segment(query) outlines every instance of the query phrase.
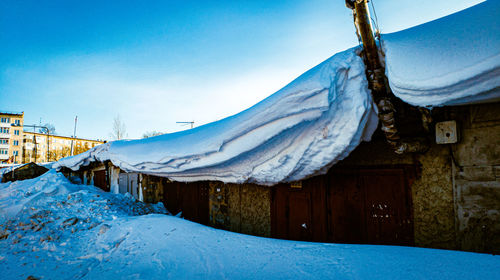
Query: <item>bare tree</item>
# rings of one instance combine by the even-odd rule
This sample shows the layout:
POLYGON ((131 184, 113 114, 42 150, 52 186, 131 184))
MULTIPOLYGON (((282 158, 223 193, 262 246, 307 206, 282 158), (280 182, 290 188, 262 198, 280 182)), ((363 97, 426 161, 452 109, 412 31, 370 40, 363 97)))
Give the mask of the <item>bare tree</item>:
POLYGON ((149 132, 145 132, 142 136, 142 138, 147 138, 160 135, 164 134, 163 132, 155 131, 147 131, 149 132))
POLYGON ((39 133, 45 133, 49 132, 49 134, 54 135, 56 135, 56 130, 54 125, 50 123, 45 123, 42 128, 39 128, 39 133), (47 130, 46 128, 48 128, 48 132, 47 130))
POLYGON ((113 123, 113 124, 111 136, 113 139, 118 140, 123 139, 125 136, 126 138, 126 127, 124 123, 122 121, 120 116, 118 115, 114 118, 113 123))

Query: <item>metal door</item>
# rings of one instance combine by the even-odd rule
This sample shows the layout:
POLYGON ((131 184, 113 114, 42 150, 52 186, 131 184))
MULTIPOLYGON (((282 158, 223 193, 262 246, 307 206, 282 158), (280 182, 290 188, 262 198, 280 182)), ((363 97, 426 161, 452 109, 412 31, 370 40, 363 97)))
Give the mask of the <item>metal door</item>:
POLYGON ((120 173, 119 176, 119 193, 124 194, 128 192, 128 174, 126 173, 120 173))

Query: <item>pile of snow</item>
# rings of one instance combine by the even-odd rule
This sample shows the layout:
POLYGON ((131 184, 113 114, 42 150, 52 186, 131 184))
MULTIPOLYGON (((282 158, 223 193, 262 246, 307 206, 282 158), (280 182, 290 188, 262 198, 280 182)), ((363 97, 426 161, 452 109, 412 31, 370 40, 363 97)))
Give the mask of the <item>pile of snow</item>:
POLYGON ((437 20, 399 32, 382 35, 383 48, 386 56, 386 72, 391 88, 396 96, 408 103, 419 106, 433 106, 465 104, 486 101, 500 100, 500 0, 490 0, 465 10, 437 20))
POLYGON ((0 221, 0 268, 2 279, 25 279, 29 276, 46 279, 255 279, 496 279, 500 270, 500 256, 441 250, 392 246, 350 245, 298 242, 255 237, 213 229, 172 216, 153 214, 141 216, 136 215, 164 211, 162 207, 153 208, 123 195, 106 193, 92 186, 74 185, 59 174, 50 171, 42 176, 29 180, 0 184, 0 210, 2 214, 0 221))
POLYGON ((271 185, 279 182, 300 180, 306 177, 326 172, 333 164, 344 158, 363 140, 369 141, 378 123, 365 76, 363 62, 353 48, 334 56, 307 72, 279 91, 252 107, 231 117, 190 130, 133 141, 117 141, 98 146, 83 154, 60 160, 53 167, 66 167, 76 170, 92 161, 101 161, 110 160, 115 165, 128 172, 138 172, 167 177, 177 181, 217 180, 234 183, 251 182, 267 185, 271 185))

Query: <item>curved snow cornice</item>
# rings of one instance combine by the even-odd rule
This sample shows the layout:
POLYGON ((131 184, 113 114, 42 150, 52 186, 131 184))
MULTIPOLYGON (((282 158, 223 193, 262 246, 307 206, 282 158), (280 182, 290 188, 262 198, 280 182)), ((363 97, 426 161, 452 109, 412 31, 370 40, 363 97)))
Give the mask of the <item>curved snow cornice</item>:
POLYGON ((386 72, 390 86, 395 95, 408 103, 419 106, 436 106, 466 104, 485 101, 500 100, 500 0, 490 0, 454 14, 403 31, 382 35, 382 44, 386 57, 386 72))
POLYGON ((247 110, 225 119, 189 130, 139 140, 117 141, 98 146, 88 152, 61 160, 55 164, 55 168, 65 167, 75 170, 92 162, 110 160, 113 164, 128 172, 136 172, 167 177, 177 181, 217 180, 235 183, 249 182, 270 185, 282 182, 300 180, 313 175, 324 173, 335 163, 344 158, 364 140, 369 140, 378 123, 365 77, 363 62, 354 48, 335 55, 304 74, 277 92, 247 110))

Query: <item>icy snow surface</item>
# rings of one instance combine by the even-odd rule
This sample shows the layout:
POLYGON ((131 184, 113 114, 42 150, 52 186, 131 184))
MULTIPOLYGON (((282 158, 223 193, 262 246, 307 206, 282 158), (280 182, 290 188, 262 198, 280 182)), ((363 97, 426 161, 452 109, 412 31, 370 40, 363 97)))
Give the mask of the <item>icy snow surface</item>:
POLYGON ((23 181, 0 184, 0 279, 26 279, 31 276, 41 279, 498 279, 500 268, 500 256, 452 251, 394 246, 352 245, 299 242, 256 237, 214 229, 171 216, 157 214, 139 215, 166 212, 161 205, 152 206, 134 200, 128 195, 106 193, 92 186, 71 184, 67 179, 52 170, 37 178, 23 181))
POLYGON ((124 141, 117 141, 98 146, 88 152, 61 160, 55 164, 53 168, 66 167, 76 170, 81 166, 96 160, 100 161, 109 160, 115 165, 128 172, 138 172, 168 177, 177 181, 217 180, 236 183, 251 182, 269 185, 283 181, 293 181, 324 172, 332 165, 345 157, 363 140, 369 140, 378 123, 365 77, 363 64, 355 49, 350 49, 334 56, 307 72, 279 91, 250 108, 231 117, 190 130, 138 140, 124 141))
POLYGON ((436 106, 465 104, 484 101, 500 100, 500 0, 490 0, 465 10, 437 20, 399 32, 382 35, 382 43, 386 58, 386 72, 391 88, 396 96, 408 103, 419 106, 436 106))

